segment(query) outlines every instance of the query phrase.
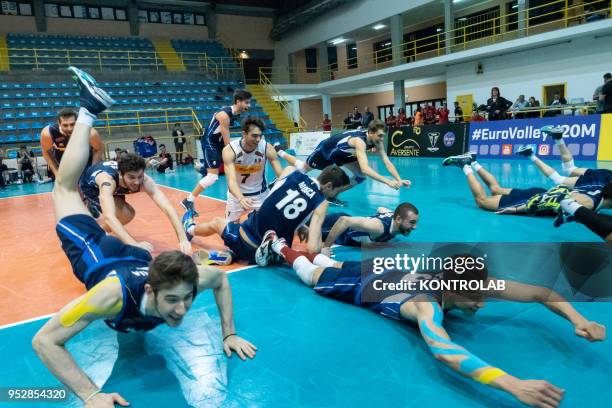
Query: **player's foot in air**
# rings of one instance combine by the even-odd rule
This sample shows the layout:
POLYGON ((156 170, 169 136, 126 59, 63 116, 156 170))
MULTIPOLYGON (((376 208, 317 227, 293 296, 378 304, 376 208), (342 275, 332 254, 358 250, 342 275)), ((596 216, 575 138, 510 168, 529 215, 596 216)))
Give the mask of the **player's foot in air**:
POLYGON ((193 232, 192 226, 193 227, 197 226, 193 219, 194 215, 193 211, 187 210, 183 216, 182 219, 182 225, 186 235, 187 239, 190 241, 192 240, 194 236, 189 231, 193 232))
POLYGON ((555 140, 561 140, 563 137, 563 127, 559 126, 548 125, 541 128, 540 127, 540 132, 547 134, 548 134, 555 140))
POLYGON ((181 205, 186 211, 191 212, 192 212, 193 217, 195 217, 199 216, 199 214, 195 209, 194 202, 189 200, 186 198, 181 201, 181 205))
POLYGON ((72 72, 72 76, 80 89, 80 106, 88 110, 91 114, 96 115, 111 107, 115 102, 104 90, 97 86, 95 79, 84 71, 72 66, 67 69, 72 72))
POLYGON ((470 165, 474 160, 471 152, 463 154, 454 156, 450 156, 443 160, 443 166, 456 166, 462 168, 466 165, 470 165))
POLYGON ((527 157, 531 156, 533 154, 533 150, 532 146, 528 145, 521 145, 517 150, 515 154, 527 157))

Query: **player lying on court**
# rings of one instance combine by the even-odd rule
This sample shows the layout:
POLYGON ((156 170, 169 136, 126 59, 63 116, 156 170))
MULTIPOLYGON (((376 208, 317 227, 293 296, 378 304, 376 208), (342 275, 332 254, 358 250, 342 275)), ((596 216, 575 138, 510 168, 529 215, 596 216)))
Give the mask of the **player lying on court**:
MULTIPOLYGON (((452 309, 459 309, 469 316, 474 315, 483 306, 487 297, 520 302, 539 302, 553 312, 567 319, 574 327, 574 333, 590 342, 601 341, 606 338, 606 330, 604 326, 586 319, 558 294, 547 288, 506 281, 504 291, 470 292, 391 292, 375 297, 372 282, 379 279, 387 283, 398 283, 403 280, 414 280, 414 275, 401 271, 392 271, 369 275, 372 279, 362 280, 362 269, 372 271, 372 260, 358 262, 350 261, 338 262, 321 254, 310 254, 293 250, 287 246, 284 239, 272 236, 271 251, 282 257, 293 269, 302 282, 311 287, 320 295, 367 308, 379 314, 418 325, 421 335, 435 358, 456 372, 474 380, 509 393, 522 402, 530 406, 550 408, 559 406, 565 391, 543 380, 522 380, 482 360, 463 347, 454 342, 443 327, 444 313, 452 309)), ((465 268, 465 272, 446 271, 442 274, 418 274, 425 279, 449 279, 467 281, 479 281, 486 285, 494 279, 488 277, 486 266, 482 268, 465 268)))
POLYGON ((612 182, 612 170, 604 169, 597 169, 579 168, 575 166, 572 154, 563 139, 563 127, 546 126, 540 129, 542 133, 550 135, 558 148, 561 157, 563 173, 567 176, 562 176, 556 171, 536 156, 532 146, 529 145, 521 146, 516 154, 529 158, 533 162, 543 175, 547 177, 557 185, 565 185, 580 193, 591 201, 590 203, 584 201, 580 199, 578 201, 584 206, 595 211, 599 210, 602 202, 601 193, 605 185, 612 182))
MULTIPOLYGON (((307 172, 313 169, 322 170, 331 165, 344 166, 353 174, 350 185, 342 189, 340 193, 361 183, 368 177, 385 184, 396 190, 403 186, 410 187, 410 181, 402 179, 398 172, 387 156, 384 144, 386 126, 381 120, 373 120, 368 126, 368 130, 352 130, 332 136, 320 143, 304 162, 282 150, 278 150, 279 156, 288 161, 290 165, 295 166, 299 171, 307 172), (387 170, 393 178, 384 177, 372 168, 368 162, 367 151, 375 148, 380 156, 387 170)), ((347 203, 340 200, 334 200, 335 204, 343 206, 347 203)))
MULTIPOLYGON (((603 239, 608 242, 612 242, 612 216, 604 214, 600 214, 583 206, 570 196, 567 196, 560 201, 560 208, 556 219, 553 226, 558 227, 567 222, 575 221, 584 225, 603 239)), ((612 181, 604 187, 602 194, 602 201, 612 201, 612 181)))
MULTIPOLYGON (((50 177, 55 178, 65 149, 73 131, 77 117, 77 112, 71 108, 64 108, 59 111, 56 118, 56 123, 45 127, 41 132, 40 137, 40 142, 43 156, 48 166, 50 177)), ((104 154, 101 138, 97 131, 92 127, 90 131, 90 156, 88 160, 88 165, 103 160, 104 154)))
POLYGON ((559 209, 560 201, 569 192, 573 198, 588 208, 593 208, 594 202, 601 208, 612 208, 612 200, 602 200, 601 191, 596 195, 586 195, 584 190, 571 190, 565 186, 556 186, 548 190, 538 187, 523 189, 501 187, 496 178, 477 162, 475 153, 467 153, 462 155, 447 157, 443 162, 443 166, 455 166, 461 168, 466 176, 472 194, 479 208, 501 214, 521 214, 554 216, 559 209), (490 190, 491 196, 487 195, 484 189, 475 176, 475 170, 490 190))
POLYGON ((97 87, 92 77, 77 68, 70 67, 80 88, 81 107, 74 130, 59 168, 53 195, 55 216, 58 221, 56 229, 64 251, 71 262, 74 274, 87 287, 87 293, 68 303, 45 324, 34 337, 32 344, 42 361, 55 376, 90 407, 114 407, 116 403, 122 406, 130 405, 118 393, 103 393, 77 364, 65 346, 68 341, 94 321, 104 319, 110 327, 118 331, 139 330, 150 330, 163 323, 177 327, 192 305, 196 294, 208 288, 213 289, 221 320, 224 351, 229 357, 234 350, 242 359, 254 357, 256 348, 250 343, 238 337, 234 325, 231 289, 224 271, 209 267, 198 268, 190 257, 178 251, 165 251, 153 260, 148 252, 138 247, 124 244, 116 238, 106 234, 91 216, 83 203, 77 187, 79 177, 86 165, 90 130, 96 116, 114 103, 104 91, 97 87))
POLYGON ((190 241, 193 236, 208 236, 216 234, 222 238, 225 244, 233 253, 235 258, 254 264, 256 260, 256 251, 262 242, 267 242, 266 231, 273 230, 291 244, 296 230, 310 218, 308 252, 319 252, 322 248, 321 227, 327 213, 328 205, 327 199, 334 198, 338 192, 350 182, 348 177, 338 166, 330 166, 324 169, 315 180, 290 166, 285 168, 258 210, 250 213, 247 219, 241 222, 233 222, 223 218, 216 218, 208 222, 195 225, 193 211, 187 211, 183 217, 183 225, 190 241))
MULTIPOLYGON (((331 213, 326 216, 322 226, 322 237, 324 247, 330 247, 335 244, 340 245, 358 247, 363 243, 386 242, 394 238, 399 234, 407 236, 416 229, 419 218, 418 209, 410 203, 401 203, 394 211, 379 206, 376 214, 368 217, 351 216, 346 213, 331 213)), ((308 236, 308 226, 298 228, 297 234, 301 242, 306 241, 308 236)))
POLYGON ((111 161, 101 162, 87 168, 79 180, 79 187, 83 195, 84 202, 92 216, 97 219, 105 230, 113 233, 125 244, 141 247, 151 253, 155 248, 148 242, 144 241, 138 242, 123 227, 135 217, 135 210, 126 200, 126 195, 141 192, 145 192, 170 221, 178 237, 180 250, 189 255, 191 254, 191 245, 185 234, 178 216, 174 208, 168 199, 152 178, 145 174, 146 162, 141 156, 131 153, 127 153, 120 156, 119 161, 111 161))
POLYGON ((227 198, 226 217, 230 222, 238 221, 242 215, 254 210, 258 210, 269 193, 268 184, 266 180, 266 166, 269 161, 276 177, 280 176, 282 169, 275 150, 263 137, 265 126, 261 120, 253 117, 247 117, 241 122, 242 138, 231 142, 223 148, 222 155, 228 187, 227 198))
POLYGON ((181 201, 181 205, 187 210, 193 211, 194 215, 198 216, 194 206, 195 198, 218 180, 220 167, 222 158, 222 151, 230 142, 230 127, 242 112, 248 111, 250 105, 251 93, 245 90, 237 89, 233 95, 233 105, 224 107, 213 115, 201 138, 201 142, 202 152, 204 157, 203 164, 199 170, 203 177, 185 199, 181 201))

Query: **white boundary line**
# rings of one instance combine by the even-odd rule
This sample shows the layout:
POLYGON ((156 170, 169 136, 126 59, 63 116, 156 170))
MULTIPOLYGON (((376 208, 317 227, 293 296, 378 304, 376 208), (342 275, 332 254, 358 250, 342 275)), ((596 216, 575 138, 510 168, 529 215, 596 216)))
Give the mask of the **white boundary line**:
POLYGON ((4 197, 0 197, 0 200, 12 199, 16 198, 32 196, 38 195, 51 194, 52 192, 53 191, 49 191, 47 192, 43 192, 27 194, 22 194, 11 196, 4 197))

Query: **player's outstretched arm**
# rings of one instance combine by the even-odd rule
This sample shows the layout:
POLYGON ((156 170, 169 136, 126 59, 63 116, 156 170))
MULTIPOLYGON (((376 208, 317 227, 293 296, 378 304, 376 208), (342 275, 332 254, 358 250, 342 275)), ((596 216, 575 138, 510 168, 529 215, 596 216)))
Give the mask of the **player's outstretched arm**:
POLYGON ((456 372, 486 385, 506 391, 522 402, 529 406, 551 408, 559 406, 562 399, 564 391, 545 381, 539 380, 521 380, 485 362, 461 346, 453 342, 442 326, 443 316, 442 310, 438 303, 433 301, 426 301, 425 297, 422 301, 412 301, 404 303, 401 312, 403 317, 417 321, 422 336, 435 358, 456 372))
POLYGON ((327 213, 329 202, 325 199, 313 212, 312 214, 308 232, 308 236, 307 251, 310 253, 320 253, 322 246, 322 226, 327 213))
POLYGON ((77 364, 65 346, 68 341, 95 320, 112 318, 122 311, 123 302, 121 285, 117 276, 104 279, 85 294, 67 304, 40 329, 33 339, 32 344, 34 349, 42 361, 52 374, 80 398, 86 406, 107 407, 113 407, 115 403, 121 406, 129 406, 128 402, 116 393, 106 394, 101 392, 93 382, 77 364))
POLYGON ((221 319, 223 342, 224 352, 229 358, 233 350, 244 361, 247 357, 254 358, 257 348, 251 343, 238 336, 236 330, 234 322, 231 286, 225 272, 219 269, 208 266, 198 266, 199 277, 198 286, 198 292, 208 289, 212 289, 214 293, 215 299, 221 319))
POLYGON ((393 164, 389 159, 386 152, 384 144, 381 140, 377 145, 377 150, 388 172, 393 176, 395 180, 399 182, 401 186, 410 187, 411 183, 410 180, 404 180, 403 181, 396 168, 393 164))
POLYGON ((574 327, 576 335, 582 337, 591 342, 602 341, 606 338, 606 327, 594 321, 589 321, 583 316, 568 302, 563 297, 553 290, 539 286, 523 284, 518 282, 505 280, 505 291, 492 292, 492 297, 519 302, 537 302, 542 304, 550 310, 568 320, 574 327))
POLYGON ((371 235, 380 235, 384 233, 384 227, 381 221, 377 219, 366 217, 359 217, 341 216, 332 227, 325 241, 324 246, 326 247, 330 247, 334 244, 336 239, 344 233, 348 228, 358 231, 367 233, 371 235))
POLYGON ((355 148, 355 153, 361 172, 368 177, 380 182, 388 185, 393 188, 398 189, 400 184, 397 181, 389 179, 381 175, 370 167, 367 157, 366 150, 366 146, 362 139, 355 138, 351 138, 348 143, 355 148))
POLYGON ((157 185, 153 179, 147 175, 144 176, 143 188, 155 203, 164 213, 173 227, 179 241, 180 251, 190 256, 192 253, 192 249, 191 244, 187 238, 186 235, 176 211, 162 190, 157 187, 157 185))

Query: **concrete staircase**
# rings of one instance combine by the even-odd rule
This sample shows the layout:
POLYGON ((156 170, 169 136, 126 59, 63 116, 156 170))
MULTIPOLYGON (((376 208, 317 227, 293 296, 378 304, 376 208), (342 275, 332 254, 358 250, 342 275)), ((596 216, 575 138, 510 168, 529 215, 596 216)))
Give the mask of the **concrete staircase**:
POLYGON ((0 34, 0 71, 9 71, 10 69, 10 62, 8 52, 8 46, 6 40, 6 34, 0 34))
POLYGON ((180 71, 185 71, 186 69, 181 59, 172 45, 170 39, 152 39, 151 42, 152 42, 157 53, 161 58, 163 62, 166 67, 167 71, 173 72, 180 71))
POLYGON ((252 93, 253 96, 263 108, 277 128, 283 132, 287 138, 290 131, 297 131, 293 122, 288 113, 281 109, 279 103, 273 100, 267 89, 263 85, 247 84, 247 90, 252 93))

